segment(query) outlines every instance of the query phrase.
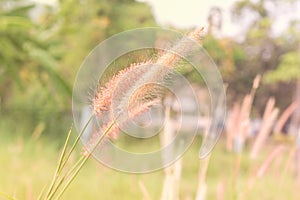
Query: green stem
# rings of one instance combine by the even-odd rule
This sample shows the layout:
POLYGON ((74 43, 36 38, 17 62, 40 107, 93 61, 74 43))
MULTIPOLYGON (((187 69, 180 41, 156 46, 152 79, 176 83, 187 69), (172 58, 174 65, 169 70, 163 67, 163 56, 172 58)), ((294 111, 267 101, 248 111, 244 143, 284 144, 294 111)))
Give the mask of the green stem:
MULTIPOLYGON (((72 129, 70 129, 65 143, 63 149, 62 153, 61 153, 59 161, 53 178, 52 180, 49 188, 46 195, 46 199, 52 199, 48 196, 53 193, 52 191, 54 186, 57 181, 60 174, 62 170, 65 166, 75 148, 84 132, 91 121, 93 117, 93 113, 89 118, 87 122, 81 131, 78 135, 70 150, 66 155, 67 144, 69 143, 70 136, 72 129)), ((42 196, 42 192, 39 196, 39 197, 42 196)), ((56 186, 59 187, 59 186, 60 185, 56 186)), ((56 188, 55 190, 57 190, 56 188)))
POLYGON ((86 129, 88 125, 91 121, 94 115, 95 114, 91 114, 91 116, 89 118, 87 122, 81 131, 78 135, 70 150, 68 154, 64 160, 58 173, 60 173, 63 168, 66 164, 75 148, 84 132, 86 129))
MULTIPOLYGON (((49 188, 46 194, 46 197, 50 194, 58 177, 58 174, 60 169, 62 165, 63 158, 64 158, 67 146, 67 145, 69 142, 70 137, 72 130, 72 126, 69 131, 65 142, 64 145, 62 152, 59 159, 58 164, 56 169, 52 180, 49 188)), ((38 199, 40 199, 40 196, 42 196, 42 193, 40 194, 38 199)), ((43 190, 42 191, 43 193, 43 190)))
POLYGON ((115 124, 115 120, 114 120, 101 136, 99 138, 95 145, 89 153, 84 157, 84 159, 80 165, 68 181, 56 198, 57 199, 58 199, 62 196, 65 191, 69 186, 74 179, 82 168, 88 159, 91 155, 96 149, 97 147, 113 126, 115 124))
POLYGON ((50 194, 47 199, 51 199, 55 194, 61 185, 62 185, 63 181, 67 179, 71 174, 80 164, 84 158, 84 156, 82 156, 70 170, 61 178, 57 184, 57 186, 55 188, 50 194))
POLYGON ((41 200, 44 195, 44 193, 46 189, 47 185, 45 184, 42 189, 38 197, 37 196, 37 200, 41 200))

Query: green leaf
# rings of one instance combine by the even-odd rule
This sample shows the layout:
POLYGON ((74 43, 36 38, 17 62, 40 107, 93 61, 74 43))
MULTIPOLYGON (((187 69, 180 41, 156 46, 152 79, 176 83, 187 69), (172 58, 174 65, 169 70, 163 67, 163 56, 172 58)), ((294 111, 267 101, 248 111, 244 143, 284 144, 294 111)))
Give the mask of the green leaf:
POLYGON ((6 32, 14 30, 20 30, 29 29, 33 27, 33 23, 28 19, 24 17, 14 16, 2 16, 0 19, 0 31, 2 32, 6 32))
POLYGON ((56 61, 49 53, 42 49, 39 49, 29 44, 27 44, 23 47, 28 50, 29 54, 30 57, 35 60, 42 65, 39 65, 50 75, 55 82, 57 86, 63 90, 62 92, 63 92, 70 96, 72 95, 72 91, 71 87, 57 71, 58 67, 58 65, 56 61))

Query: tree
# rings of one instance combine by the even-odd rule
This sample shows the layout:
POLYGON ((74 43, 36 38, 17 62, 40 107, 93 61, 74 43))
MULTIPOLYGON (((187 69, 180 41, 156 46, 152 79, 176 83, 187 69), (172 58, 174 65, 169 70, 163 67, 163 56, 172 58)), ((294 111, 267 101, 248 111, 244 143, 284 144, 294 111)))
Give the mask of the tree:
POLYGON ((136 2, 132 0, 116 0, 112 1, 104 0, 100 1, 96 0, 89 1, 69 0, 60 1, 55 5, 51 6, 31 4, 22 0, 0 0, 0 47, 6 50, 0 52, 0 67, 1 114, 5 115, 7 120, 10 115, 12 120, 18 120, 23 123, 25 127, 30 127, 27 132, 32 132, 35 126, 42 124, 49 135, 66 130, 70 123, 63 123, 66 121, 71 122, 71 102, 72 86, 76 73, 84 59, 97 44, 112 34, 131 28, 137 28, 142 26, 155 25, 150 9, 145 4, 136 2), (29 13, 40 13, 33 16, 29 13))
MULTIPOLYGON (((236 76, 243 80, 242 85, 246 85, 249 89, 251 81, 258 74, 264 74, 277 68, 281 62, 280 57, 286 53, 291 51, 291 47, 294 46, 286 42, 286 37, 285 39, 281 36, 277 36, 273 34, 274 24, 274 12, 282 6, 292 4, 291 2, 281 1, 260 0, 258 1, 243 0, 236 2, 232 12, 233 20, 236 22, 245 24, 243 31, 245 34, 241 43, 242 48, 245 50, 246 60, 241 64, 237 66, 238 70, 236 76)), ((277 105, 281 108, 283 108, 290 104, 289 98, 280 98, 283 96, 288 97, 292 97, 294 91, 292 90, 294 83, 288 82, 282 82, 279 84, 265 84, 265 81, 257 92, 260 97, 255 99, 255 107, 262 110, 269 96, 275 96, 277 100, 277 105)))
POLYGON ((300 25, 300 21, 292 21, 290 27, 286 32, 282 38, 288 38, 286 43, 290 44, 290 51, 289 51, 281 56, 279 66, 275 70, 271 71, 266 74, 265 79, 268 83, 285 82, 292 82, 296 85, 296 89, 294 95, 294 101, 297 102, 297 108, 292 118, 291 123, 290 131, 292 135, 297 135, 300 128, 300 58, 299 60, 300 54, 300 39, 299 35, 300 33, 299 29, 300 25))

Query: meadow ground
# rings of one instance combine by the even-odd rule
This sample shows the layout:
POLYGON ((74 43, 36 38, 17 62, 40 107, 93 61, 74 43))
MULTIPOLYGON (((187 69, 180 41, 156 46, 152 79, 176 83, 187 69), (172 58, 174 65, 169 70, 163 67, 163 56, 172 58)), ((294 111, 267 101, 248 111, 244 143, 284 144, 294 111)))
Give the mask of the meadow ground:
MULTIPOLYGON (((270 144, 266 146, 258 159, 254 161, 250 160, 247 150, 241 154, 241 162, 238 175, 236 175, 236 166, 237 154, 226 152, 224 142, 220 140, 213 152, 209 166, 206 180, 207 182, 207 199, 217 199, 217 195, 222 196, 226 199, 296 199, 297 195, 292 172, 292 162, 285 172, 285 169, 288 158, 288 150, 283 154, 281 159, 275 160, 268 169, 262 178, 255 179, 253 187, 247 191, 247 187, 251 178, 259 168, 265 159, 266 155, 272 148, 274 144, 270 144)), ((35 140, 29 137, 16 136, 12 136, 11 132, 2 123, 0 146, 0 191, 14 196, 18 199, 35 199, 45 184, 49 182, 52 177, 57 161, 59 153, 57 142, 42 138, 35 140)), ((161 194, 164 176, 164 172, 161 170, 153 173, 138 175, 121 173, 103 166, 91 158, 62 198, 65 199, 123 199, 121 200, 143 199, 143 195, 141 185, 145 187, 148 192, 151 199, 159 199, 161 194)), ((198 153, 201 143, 200 138, 196 138, 193 144, 183 157, 183 163, 182 176, 180 186, 180 199, 195 199, 198 182, 198 174, 200 163, 198 157, 198 153)), ((76 154, 71 158, 71 162, 75 162, 76 157, 81 153, 81 146, 76 150, 76 154)), ((145 145, 137 143, 134 145, 141 145, 140 148, 145 148, 145 145)))

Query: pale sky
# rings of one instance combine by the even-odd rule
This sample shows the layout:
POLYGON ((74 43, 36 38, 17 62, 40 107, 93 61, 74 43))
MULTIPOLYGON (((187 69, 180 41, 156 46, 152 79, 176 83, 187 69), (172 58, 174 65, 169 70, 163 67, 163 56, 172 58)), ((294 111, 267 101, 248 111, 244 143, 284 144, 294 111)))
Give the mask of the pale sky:
MULTIPOLYGON (((239 25, 231 22, 231 18, 230 11, 233 5, 237 0, 136 0, 141 2, 145 2, 149 4, 152 10, 154 16, 158 24, 162 26, 167 26, 171 25, 180 28, 207 27, 207 18, 211 7, 216 6, 222 9, 223 24, 221 35, 226 36, 236 37, 238 34, 243 35, 243 27, 247 26, 247 25, 253 16, 250 15, 244 18, 242 23, 239 25)), ((282 6, 279 8, 273 8, 270 4, 268 7, 272 13, 274 19, 274 23, 273 30, 274 34, 279 34, 288 27, 288 20, 296 18, 300 20, 300 0, 297 0, 296 6, 290 7, 286 6, 282 6)), ((48 4, 55 4, 56 0, 31 0, 31 1, 48 4)), ((251 0, 256 1, 258 0, 251 0)))
MULTIPOLYGON (((230 11, 232 7, 236 0, 137 0, 143 2, 147 2, 151 7, 156 20, 160 25, 165 26, 172 25, 181 28, 186 28, 207 26, 207 17, 211 7, 216 6, 220 7, 222 11, 223 16, 223 20, 222 35, 235 37, 239 33, 243 33, 243 27, 247 26, 252 16, 248 16, 244 19, 244 22, 240 25, 232 23, 231 18, 230 11)), ((275 9, 270 4, 269 8, 271 11, 274 19, 274 23, 273 30, 274 34, 278 34, 288 27, 288 21, 295 18, 300 19, 300 1, 298 0, 296 6, 292 7, 285 6, 275 9)))
POLYGON ((207 1, 199 0, 138 0, 142 2, 147 2, 151 7, 156 20, 161 26, 168 25, 172 25, 180 28, 203 27, 207 27, 207 17, 209 13, 211 7, 216 6, 220 7, 222 9, 223 19, 223 31, 228 35, 234 35, 237 31, 237 27, 230 23, 230 17, 229 12, 235 0, 205 0, 207 1))

